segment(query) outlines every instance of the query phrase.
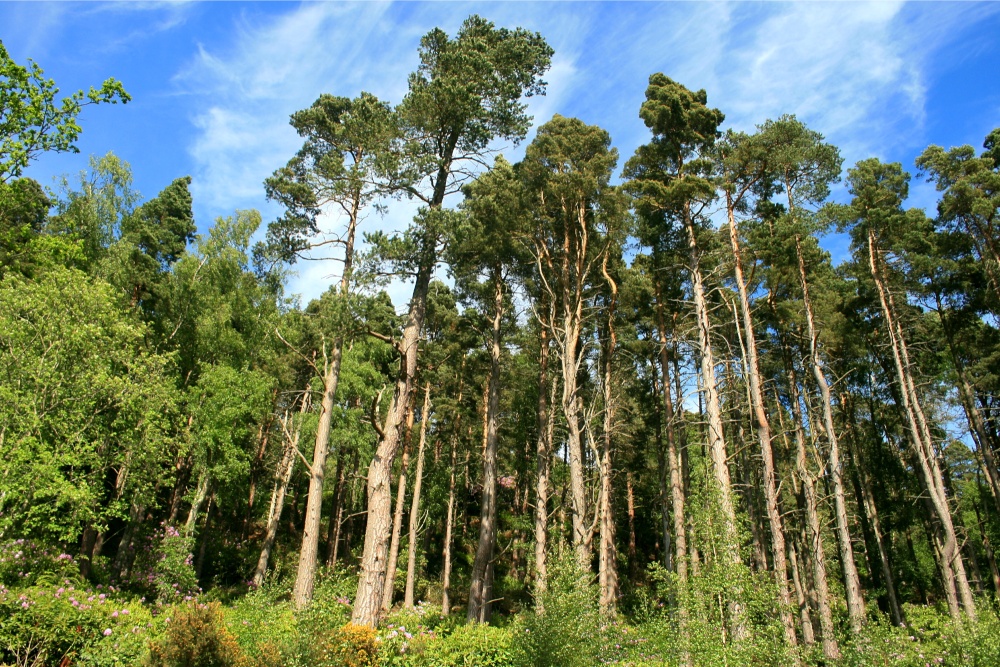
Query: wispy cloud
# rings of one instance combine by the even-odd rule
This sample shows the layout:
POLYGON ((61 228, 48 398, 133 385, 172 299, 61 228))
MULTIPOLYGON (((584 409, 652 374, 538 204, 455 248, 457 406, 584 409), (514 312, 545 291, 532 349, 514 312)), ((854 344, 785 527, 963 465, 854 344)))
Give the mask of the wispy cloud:
MULTIPOLYGON (((196 99, 191 121, 196 131, 189 148, 194 164, 196 198, 218 215, 237 207, 262 206, 262 180, 292 155, 300 140, 287 124, 289 114, 310 104, 321 91, 353 96, 363 89, 396 103, 404 96, 407 74, 416 66, 418 38, 435 25, 453 33, 468 14, 478 12, 501 25, 539 30, 556 50, 547 96, 529 101, 538 125, 558 112, 607 127, 625 160, 649 136, 637 116, 649 73, 661 71, 690 87, 708 89, 710 103, 727 113, 727 125, 745 129, 786 112, 795 114, 840 146, 848 164, 864 156, 890 153, 922 142, 929 73, 936 55, 961 33, 961 24, 996 9, 973 6, 913 6, 896 3, 606 3, 495 3, 308 4, 262 13, 246 9, 237 21, 229 44, 204 46, 175 79, 178 88, 196 99)), ((306 267, 292 288, 314 297, 335 268, 318 263, 306 267)), ((369 221, 369 225, 395 230, 404 227, 413 211, 397 204, 387 219, 369 221)), ((513 160, 524 150, 504 147, 513 160)))

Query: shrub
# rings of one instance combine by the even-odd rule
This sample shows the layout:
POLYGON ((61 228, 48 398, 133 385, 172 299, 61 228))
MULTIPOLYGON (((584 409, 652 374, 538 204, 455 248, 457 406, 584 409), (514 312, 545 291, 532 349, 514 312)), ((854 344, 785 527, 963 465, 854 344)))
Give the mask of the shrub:
POLYGON ((502 628, 475 623, 461 626, 445 638, 427 643, 421 656, 413 661, 413 664, 429 667, 521 667, 528 664, 528 657, 523 646, 518 643, 515 635, 518 630, 523 631, 518 625, 511 628, 502 628))
POLYGON ((539 596, 538 602, 544 609, 543 614, 527 614, 524 632, 524 643, 530 663, 538 667, 588 667, 601 661, 599 655, 603 647, 604 622, 598 609, 598 593, 590 573, 582 571, 576 563, 572 553, 568 552, 550 565, 547 590, 539 596))
POLYGON ((79 574, 79 567, 71 555, 62 552, 56 547, 51 547, 31 540, 17 539, 0 543, 0 584, 9 587, 28 587, 34 585, 39 578, 47 575, 58 580, 66 578, 75 579, 79 574))
POLYGON ((226 609, 225 618, 227 627, 233 634, 244 653, 262 665, 283 666, 296 663, 298 632, 295 616, 287 599, 287 590, 267 579, 263 586, 246 594, 226 609))
POLYGON ((138 600, 121 597, 114 588, 89 589, 78 579, 65 578, 58 581, 52 573, 36 577, 36 585, 14 590, 0 585, 0 663, 9 657, 17 664, 58 664, 66 658, 74 664, 104 666, 131 665, 141 658, 154 625, 149 609, 138 600))
POLYGON ((249 667, 250 661, 245 657, 232 633, 224 625, 220 606, 216 603, 207 604, 189 603, 175 607, 176 614, 167 625, 165 635, 159 640, 152 643, 145 663, 147 667, 249 667))
POLYGON ((378 659, 379 649, 375 629, 349 623, 322 637, 317 655, 319 659, 309 663, 314 667, 377 667, 379 663, 378 659))

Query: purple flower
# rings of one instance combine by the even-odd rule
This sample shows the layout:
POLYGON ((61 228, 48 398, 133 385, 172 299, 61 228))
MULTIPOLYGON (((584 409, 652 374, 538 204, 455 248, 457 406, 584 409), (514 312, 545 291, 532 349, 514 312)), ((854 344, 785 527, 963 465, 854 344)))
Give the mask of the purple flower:
POLYGON ((112 634, 112 630, 110 628, 106 628, 103 632, 104 637, 105 636, 109 636, 112 634))

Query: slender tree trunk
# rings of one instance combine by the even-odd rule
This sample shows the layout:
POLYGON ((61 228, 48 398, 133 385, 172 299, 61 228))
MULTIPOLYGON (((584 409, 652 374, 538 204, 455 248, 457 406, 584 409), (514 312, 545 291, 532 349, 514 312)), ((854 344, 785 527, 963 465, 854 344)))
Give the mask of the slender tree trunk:
POLYGON ((833 419, 832 397, 820 357, 818 333, 815 323, 800 238, 797 234, 795 239, 800 287, 802 292, 808 330, 812 371, 820 392, 823 411, 823 423, 829 447, 829 465, 834 494, 834 504, 839 551, 845 579, 845 592, 852 633, 859 634, 865 619, 865 607, 858 573, 854 557, 848 521, 838 438, 833 419))
MULTIPOLYGON (((662 299, 659 286, 657 284, 657 302, 656 306, 658 323, 660 369, 662 380, 661 386, 664 420, 663 428, 666 434, 667 444, 666 460, 669 473, 670 497, 672 508, 675 556, 674 560, 677 577, 682 588, 686 586, 688 577, 687 556, 687 545, 685 525, 685 492, 675 430, 675 413, 671 393, 670 364, 665 327, 662 299)), ((664 530, 666 536, 667 526, 666 513, 664 512, 664 530)), ((682 398, 678 394, 678 402, 682 398)))
POLYGON ((483 456, 483 486, 480 511, 480 526, 479 539, 472 570, 467 616, 468 622, 488 623, 490 615, 491 579, 489 571, 495 548, 497 524, 497 450, 499 423, 500 380, 502 345, 502 326, 505 309, 503 276, 499 269, 494 269, 492 277, 494 298, 491 326, 490 347, 490 362, 484 430, 485 448, 483 456))
MULTIPOLYGON (((718 503, 724 522, 725 557, 735 568, 743 567, 739 551, 739 540, 735 507, 729 469, 728 456, 723 431, 721 407, 718 394, 715 372, 715 365, 711 337, 711 327, 700 265, 700 251, 690 210, 690 204, 685 204, 684 222, 688 240, 690 269, 698 332, 698 349, 700 354, 701 380, 708 430, 708 446, 718 498, 718 503)), ((741 601, 742 591, 734 590, 729 603, 729 628, 734 639, 738 641, 746 637, 743 605, 741 601)))
POLYGON ((379 617, 386 576, 386 564, 392 529, 391 506, 391 469, 401 438, 400 432, 410 400, 412 378, 416 375, 419 334, 423 325, 430 280, 436 262, 437 248, 437 237, 429 235, 422 240, 421 257, 412 295, 406 324, 399 348, 401 359, 392 401, 384 424, 380 429, 379 438, 374 457, 368 469, 367 487, 368 495, 368 516, 358 589, 352 614, 352 622, 374 628, 379 617))
POLYGON ((406 432, 398 483, 390 546, 387 562, 382 599, 382 612, 386 613, 391 609, 394 595, 395 579, 398 563, 398 556, 401 539, 402 518, 405 498, 410 450, 412 441, 412 432, 414 421, 414 414, 412 403, 407 414, 406 432))
POLYGON ((614 358, 616 352, 617 338, 614 323, 618 292, 617 283, 607 271, 609 253, 604 253, 601 269, 609 290, 609 298, 605 311, 606 327, 603 357, 602 389, 604 406, 599 475, 601 487, 599 509, 600 532, 599 575, 600 606, 605 613, 615 613, 618 593, 618 577, 616 566, 615 531, 612 498, 612 438, 615 425, 615 407, 616 397, 613 392, 614 358))
POLYGON ((776 472, 771 442, 771 430, 763 400, 756 341, 748 292, 742 266, 742 256, 734 213, 735 205, 732 192, 727 190, 726 194, 729 234, 734 261, 734 273, 738 289, 744 336, 747 356, 746 365, 749 376, 751 407, 756 420, 756 431, 760 445, 763 463, 763 482, 766 508, 772 541, 772 554, 781 609, 780 613, 788 643, 794 647, 797 643, 794 622, 791 612, 792 607, 788 584, 785 539, 780 512, 776 472))
POLYGON ((993 450, 994 441, 976 404, 975 392, 970 381, 963 361, 956 344, 948 316, 945 311, 939 294, 935 294, 938 312, 940 316, 958 379, 959 394, 976 448, 984 462, 983 467, 996 510, 1000 514, 1000 473, 993 450))
POLYGON ((414 605, 414 590, 415 586, 417 539, 422 485, 424 458, 430 409, 430 395, 431 385, 429 380, 425 382, 423 403, 421 411, 421 423, 412 501, 410 511, 408 530, 408 552, 407 573, 404 596, 404 607, 412 609, 414 605))
POLYGON ((539 318, 540 334, 538 388, 538 400, 536 412, 537 433, 536 448, 536 474, 534 535, 535 539, 535 609, 540 615, 544 610, 542 595, 547 589, 547 537, 548 517, 549 475, 552 445, 548 396, 549 392, 548 367, 550 350, 549 325, 552 319, 551 302, 544 298, 539 312, 544 312, 548 307, 548 324, 539 318))
MULTIPOLYGON (((852 464, 858 478, 862 493, 864 512, 871 526, 879 554, 879 563, 883 581, 886 588, 890 611, 894 625, 899 626, 904 624, 905 620, 899 600, 889 558, 889 551, 879 517, 870 478, 865 472, 864 463, 860 458, 860 453, 853 437, 848 439, 849 445, 849 452, 853 458, 852 464)), ((851 430, 851 424, 856 422, 853 407, 849 410, 847 404, 842 395, 840 402, 847 414, 848 424, 847 428, 851 430)), ((848 431, 847 435, 851 435, 852 431, 848 431)))
POLYGON ((343 340, 338 337, 334 342, 328 359, 325 350, 324 387, 313 455, 312 463, 309 469, 309 485, 306 498, 306 512, 296 579, 292 594, 293 604, 297 610, 303 608, 311 599, 315 581, 315 571, 318 553, 322 507, 322 500, 326 463, 329 452, 329 438, 332 422, 332 414, 335 394, 337 388, 342 357, 343 340))
POLYGON ((207 473, 203 472, 199 477, 198 483, 185 526, 184 535, 188 537, 193 535, 196 524, 201 507, 207 497, 210 485, 210 479, 207 473))
POLYGON ((886 288, 882 275, 881 264, 877 257, 875 233, 869 230, 868 237, 869 262, 872 277, 878 293, 890 340, 900 392, 904 417, 909 430, 914 456, 928 495, 928 499, 938 523, 939 529, 934 531, 941 550, 940 567, 945 583, 945 590, 951 616, 957 620, 961 616, 957 601, 960 596, 967 616, 971 619, 977 618, 971 590, 967 581, 957 538, 943 485, 943 481, 937 457, 914 383, 905 338, 895 316, 891 293, 886 288))
POLYGON ((789 546, 789 558, 800 618, 800 624, 802 628, 803 643, 807 645, 813 645, 815 642, 814 630, 812 623, 809 606, 804 590, 800 576, 797 553, 798 550, 794 538, 789 546))
POLYGON ((803 430, 797 378, 786 350, 785 355, 793 416, 796 447, 796 470, 802 487, 808 528, 809 547, 813 568, 813 579, 817 602, 817 610, 819 614, 824 656, 832 661, 840 658, 839 646, 836 638, 831 608, 821 521, 818 510, 818 499, 813 475, 809 472, 806 445, 806 435, 803 430))
POLYGON ((974 508, 976 515, 977 525, 979 529, 982 542, 989 566, 994 590, 994 594, 1000 596, 1000 572, 992 545, 987 531, 985 527, 978 503, 974 503, 974 508))
MULTIPOLYGON (((329 452, 329 439, 332 422, 332 414, 342 361, 343 337, 338 335, 334 340, 328 357, 324 346, 324 387, 313 455, 313 460, 309 470, 310 479, 307 495, 306 513, 296 579, 292 594, 293 606, 297 609, 304 607, 312 597, 315 580, 315 570, 317 561, 326 463, 329 452)), ((360 204, 360 200, 357 196, 352 205, 345 245, 345 255, 343 272, 340 284, 340 300, 347 301, 354 256, 354 242, 360 204)))
POLYGON ((447 616, 451 613, 450 598, 450 590, 452 563, 452 530, 454 521, 455 499, 457 456, 457 430, 451 440, 451 453, 449 479, 449 492, 446 516, 443 556, 442 609, 442 615, 447 616))
MULTIPOLYGON (((281 458, 276 469, 264 539, 261 551, 252 581, 255 587, 259 587, 263 582, 272 550, 274 545, 287 491, 292 475, 297 455, 301 426, 301 419, 295 426, 294 433, 289 433, 289 419, 286 411, 282 421, 285 444, 281 458)), ((304 415, 309 409, 311 394, 307 386, 300 403, 300 415, 304 415)))
POLYGON ((342 447, 337 460, 336 483, 333 500, 333 504, 329 519, 326 564, 331 570, 335 564, 342 527, 343 515, 343 506, 346 494, 346 469, 345 460, 347 453, 342 447))

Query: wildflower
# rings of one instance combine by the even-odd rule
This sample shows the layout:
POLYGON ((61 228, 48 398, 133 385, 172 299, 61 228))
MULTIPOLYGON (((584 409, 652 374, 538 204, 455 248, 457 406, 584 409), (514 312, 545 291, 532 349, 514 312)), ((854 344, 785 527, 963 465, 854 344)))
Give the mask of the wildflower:
POLYGON ((112 630, 110 628, 106 628, 103 632, 104 637, 105 636, 109 636, 112 634, 112 630))

